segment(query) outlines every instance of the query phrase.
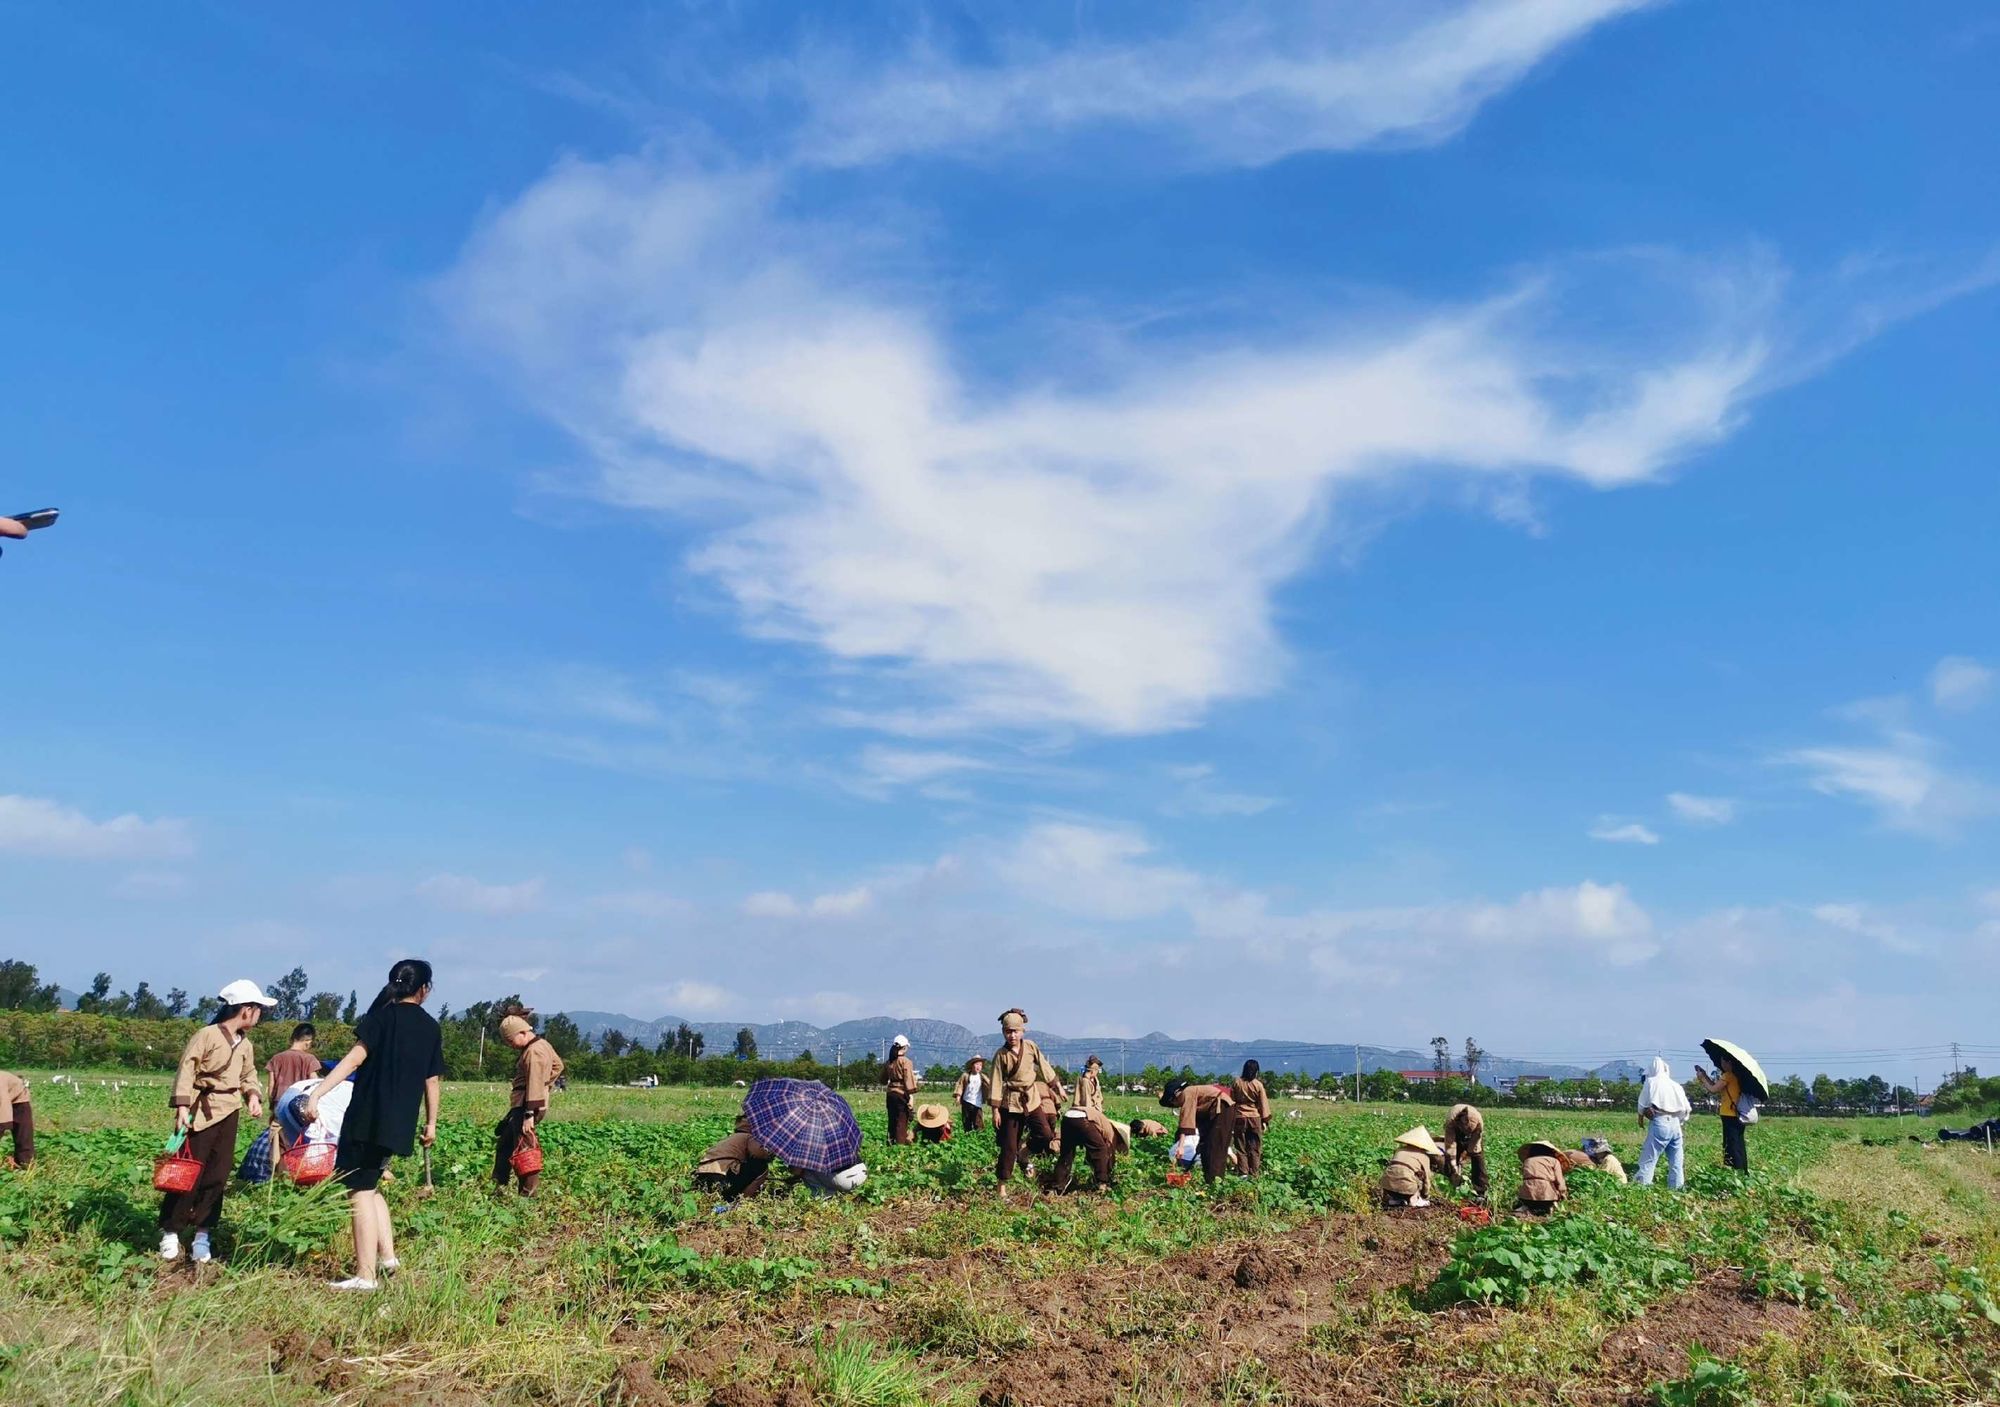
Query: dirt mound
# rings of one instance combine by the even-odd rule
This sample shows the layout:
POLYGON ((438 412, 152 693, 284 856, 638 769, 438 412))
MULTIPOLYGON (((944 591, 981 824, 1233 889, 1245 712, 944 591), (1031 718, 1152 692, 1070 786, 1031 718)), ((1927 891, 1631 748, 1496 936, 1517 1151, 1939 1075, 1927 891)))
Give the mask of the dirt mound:
POLYGON ((1279 1283, 1288 1273, 1289 1269, 1274 1250, 1261 1246, 1254 1246, 1239 1258, 1234 1268, 1232 1278, 1241 1289, 1255 1289, 1279 1283))
POLYGON ((1637 1369, 1647 1381, 1675 1378, 1687 1372, 1689 1348, 1698 1344, 1719 1357, 1730 1357, 1769 1334, 1791 1335, 1800 1331, 1807 1316, 1797 1305, 1758 1297, 1747 1289, 1734 1271, 1715 1271, 1686 1291, 1650 1306, 1643 1315, 1612 1334, 1605 1344, 1604 1356, 1606 1363, 1624 1363, 1637 1369))

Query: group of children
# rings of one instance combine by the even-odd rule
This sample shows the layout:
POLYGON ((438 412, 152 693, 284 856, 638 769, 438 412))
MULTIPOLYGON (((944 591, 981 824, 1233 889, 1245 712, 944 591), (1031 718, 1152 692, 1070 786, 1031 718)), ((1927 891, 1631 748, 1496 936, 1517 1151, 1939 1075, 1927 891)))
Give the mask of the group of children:
MULTIPOLYGON (((1076 1161, 1081 1154, 1090 1171, 1089 1186, 1109 1187, 1118 1156, 1130 1153, 1134 1138, 1167 1136, 1169 1127, 1154 1120, 1113 1121, 1105 1114, 1102 1085, 1103 1061, 1090 1055, 1072 1090, 1065 1087, 1053 1063, 1027 1034, 1027 1013, 1012 1007, 999 1017, 1001 1044, 990 1061, 978 1056, 968 1060, 952 1091, 963 1129, 981 1129, 990 1111, 997 1137, 996 1179, 1004 1195, 1017 1170, 1034 1177, 1036 1159, 1051 1159, 1038 1179, 1044 1190, 1067 1191, 1076 1186, 1076 1161)), ((1199 1160, 1206 1181, 1212 1182, 1232 1166, 1250 1177, 1262 1172, 1262 1138, 1273 1114, 1258 1062, 1249 1060, 1237 1078, 1227 1083, 1169 1080, 1158 1102, 1175 1113, 1175 1163, 1189 1168, 1199 1160)), ((947 1106, 914 1102, 920 1086, 906 1036, 895 1037, 882 1075, 891 1142, 948 1141, 954 1129, 947 1106)))
MULTIPOLYGON (((340 1062, 319 1060, 314 1026, 302 1022, 260 1078, 248 1034, 275 1002, 252 981, 224 985, 214 1017, 187 1041, 169 1096, 179 1156, 200 1164, 190 1189, 164 1193, 158 1219, 162 1260, 189 1258, 207 1263, 232 1167, 241 1117, 270 1118, 266 1158, 300 1144, 333 1143, 334 1175, 349 1193, 357 1271, 334 1288, 368 1292, 399 1265, 382 1184, 392 1158, 435 1143, 443 1067, 442 1030, 424 1008, 433 971, 422 959, 396 963, 340 1062)), ((997 1141, 996 1179, 1004 1196, 1017 1170, 1035 1177, 1035 1159, 1046 1159, 1039 1185, 1052 1193, 1076 1188, 1079 1155, 1093 1187, 1111 1186, 1118 1156, 1130 1154, 1135 1139, 1176 1136, 1171 1153, 1181 1179, 1198 1163, 1208 1184, 1233 1170, 1257 1177, 1272 1107, 1255 1059, 1228 1083, 1170 1079, 1158 1099, 1175 1121, 1114 1121, 1105 1114, 1101 1060, 1091 1055, 1071 1091, 1027 1030, 1026 1012, 1012 1007, 1000 1016, 1001 1044, 991 1059, 968 1060, 953 1090, 961 1128, 977 1130, 991 1117, 997 1141)), ((500 1038, 518 1052, 507 1111, 495 1130, 493 1188, 535 1195, 541 1160, 518 1155, 532 1145, 565 1062, 520 1009, 499 1020, 500 1038)), ((1448 1110, 1441 1143, 1422 1125, 1400 1135, 1378 1185, 1384 1207, 1424 1207, 1438 1175, 1457 1187, 1467 1178, 1480 1202, 1489 1194, 1482 1111, 1463 1102, 1448 1110)), ((1521 1145, 1520 1209, 1544 1213, 1568 1197, 1567 1173, 1590 1167, 1624 1182, 1627 1174, 1606 1140, 1592 1137, 1574 1152, 1540 1140, 1521 1145)), ((1681 1127, 1690 1111, 1685 1093, 1657 1060, 1640 1091, 1638 1112, 1647 1137, 1636 1180, 1646 1184, 1664 1156, 1672 1188, 1682 1185, 1681 1127)), ((907 1037, 896 1037, 883 1076, 891 1142, 948 1141, 954 1122, 946 1105, 916 1103, 920 1085, 907 1037)), ((733 1133, 701 1155, 696 1183, 731 1200, 762 1191, 775 1156, 741 1119, 733 1133)), ((34 1116, 26 1083, 0 1070, 0 1134, 11 1135, 10 1167, 26 1167, 34 1158, 34 1116)), ((1738 1109, 1724 1107, 1724 1123, 1737 1123, 1726 1149, 1731 1166, 1747 1165, 1738 1109)), ((851 1191, 863 1174, 817 1178, 828 1192, 851 1191)), ((1703 1080, 1727 1098, 1733 1070, 1703 1080)))
MULTIPOLYGON (((1422 1125, 1400 1134, 1377 1188, 1384 1208, 1427 1207, 1435 1177, 1442 1176, 1456 1189, 1469 1178, 1475 1200, 1483 1204, 1490 1192, 1483 1146, 1484 1120, 1481 1110, 1465 1102, 1451 1107, 1445 1122, 1442 1144, 1422 1125)), ((1566 1150, 1542 1139, 1520 1145, 1521 1182, 1515 1208, 1543 1215, 1568 1197, 1567 1173, 1591 1167, 1624 1184, 1628 1176, 1607 1139, 1585 1138, 1579 1150, 1566 1150)))
MULTIPOLYGON (((303 1145, 332 1144, 333 1176, 348 1192, 356 1251, 356 1273, 332 1286, 345 1291, 370 1291, 399 1267, 387 1203, 379 1191, 392 1159, 436 1142, 443 1066, 442 1031, 424 1007, 434 977, 429 963, 410 958, 393 965, 386 983, 356 1027, 354 1043, 339 1062, 323 1062, 314 1051, 318 1031, 308 1022, 294 1026, 289 1044, 259 1071, 249 1034, 276 1003, 254 981, 238 980, 221 987, 212 1019, 194 1032, 181 1052, 168 1101, 174 1116, 169 1158, 197 1166, 188 1187, 163 1192, 158 1217, 160 1258, 205 1264, 214 1258, 212 1235, 220 1222, 243 1118, 270 1121, 244 1161, 244 1175, 268 1177, 275 1156, 303 1145)), ((514 1155, 522 1144, 531 1142, 564 1066, 560 1055, 534 1031, 528 1012, 516 1010, 499 1021, 500 1036, 518 1052, 507 1112, 495 1130, 494 1186, 501 1192, 517 1179, 521 1195, 534 1195, 539 1169, 514 1155)), ((8 1167, 27 1167, 34 1158, 34 1117, 28 1087, 16 1075, 0 1070, 0 1134, 12 1135, 8 1167)))

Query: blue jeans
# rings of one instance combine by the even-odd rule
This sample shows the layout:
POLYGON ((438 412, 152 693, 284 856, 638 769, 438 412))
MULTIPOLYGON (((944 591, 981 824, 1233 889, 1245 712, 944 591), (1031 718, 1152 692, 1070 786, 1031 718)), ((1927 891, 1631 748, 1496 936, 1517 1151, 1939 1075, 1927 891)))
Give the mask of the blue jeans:
POLYGON ((1635 1181, 1638 1185, 1651 1185, 1655 1167, 1663 1151, 1668 1159, 1668 1187, 1674 1191, 1683 1188, 1683 1134, 1680 1120, 1670 1115, 1659 1115, 1649 1121, 1641 1150, 1635 1181))

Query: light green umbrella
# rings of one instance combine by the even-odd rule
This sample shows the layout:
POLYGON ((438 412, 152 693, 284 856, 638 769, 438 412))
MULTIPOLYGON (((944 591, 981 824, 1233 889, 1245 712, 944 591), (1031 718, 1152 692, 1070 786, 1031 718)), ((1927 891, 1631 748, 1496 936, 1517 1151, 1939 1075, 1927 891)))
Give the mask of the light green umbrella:
POLYGON ((1718 1066, 1733 1065, 1736 1069, 1740 1079, 1758 1099, 1767 1101, 1770 1097, 1767 1080, 1758 1062, 1747 1051, 1732 1043, 1715 1037, 1702 1040, 1702 1047, 1718 1066))

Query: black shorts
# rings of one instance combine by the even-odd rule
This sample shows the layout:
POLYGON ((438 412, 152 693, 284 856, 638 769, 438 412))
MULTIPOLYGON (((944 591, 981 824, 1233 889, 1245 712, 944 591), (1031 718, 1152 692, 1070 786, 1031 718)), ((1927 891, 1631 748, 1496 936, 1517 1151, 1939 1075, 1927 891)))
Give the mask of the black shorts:
POLYGON ((385 1146, 363 1141, 343 1139, 338 1144, 336 1155, 336 1179, 351 1191, 371 1191, 377 1188, 393 1152, 385 1146))

